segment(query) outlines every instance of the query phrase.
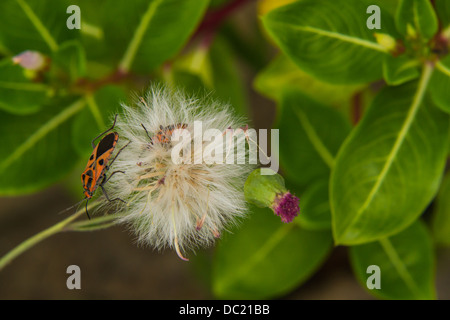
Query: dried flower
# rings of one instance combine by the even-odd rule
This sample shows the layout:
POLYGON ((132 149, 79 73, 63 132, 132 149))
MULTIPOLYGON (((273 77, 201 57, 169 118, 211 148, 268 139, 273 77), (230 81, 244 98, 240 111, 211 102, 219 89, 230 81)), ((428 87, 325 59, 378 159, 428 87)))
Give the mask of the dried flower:
POLYGON ((125 201, 128 205, 122 205, 117 201, 118 208, 125 214, 119 221, 130 225, 138 237, 138 241, 160 249, 166 247, 174 248, 181 259, 187 260, 182 253, 188 249, 211 244, 224 228, 233 223, 247 212, 243 189, 244 181, 253 166, 245 162, 246 153, 234 152, 240 144, 245 143, 245 134, 229 128, 238 128, 243 125, 242 121, 232 114, 229 107, 208 99, 190 99, 183 93, 166 88, 157 87, 150 90, 146 99, 141 98, 135 107, 123 106, 124 114, 119 117, 116 127, 120 137, 119 143, 131 142, 122 152, 115 162, 112 171, 123 171, 114 175, 106 187, 110 199, 119 198, 125 201), (217 163, 211 160, 225 154, 224 161, 233 158, 235 163, 217 163), (233 137, 234 145, 227 145, 227 137, 233 137), (207 139, 207 132, 220 133, 207 139), (175 142, 175 137, 184 138, 179 140, 175 142), (231 136, 226 133, 232 132, 231 136))

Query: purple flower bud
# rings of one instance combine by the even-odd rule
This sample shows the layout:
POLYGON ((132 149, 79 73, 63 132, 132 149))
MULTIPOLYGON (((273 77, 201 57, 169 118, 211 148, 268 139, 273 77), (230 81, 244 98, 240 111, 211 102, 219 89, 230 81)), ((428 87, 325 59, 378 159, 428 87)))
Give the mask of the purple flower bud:
POLYGON ((299 206, 299 198, 293 195, 288 191, 284 193, 277 194, 277 195, 274 201, 272 208, 275 214, 281 217, 282 222, 286 223, 290 223, 297 216, 300 209, 299 206))
POLYGON ((262 175, 260 167, 251 173, 247 179, 244 188, 245 197, 247 201, 256 205, 259 207, 266 207, 271 208, 274 213, 279 216, 284 223, 290 223, 299 214, 299 198, 290 193, 286 188, 284 180, 282 176, 275 173, 272 175, 262 175))

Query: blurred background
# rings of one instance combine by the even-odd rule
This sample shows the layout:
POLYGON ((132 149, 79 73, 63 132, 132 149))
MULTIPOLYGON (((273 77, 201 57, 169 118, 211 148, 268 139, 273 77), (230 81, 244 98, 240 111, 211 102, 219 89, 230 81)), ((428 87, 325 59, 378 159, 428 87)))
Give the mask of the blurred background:
MULTIPOLYGON (((189 256, 190 262, 181 261, 173 251, 156 252, 151 248, 137 246, 132 234, 122 226, 115 226, 107 229, 93 232, 63 232, 45 240, 18 257, 0 272, 0 299, 215 299, 211 287, 211 261, 215 248, 199 250, 189 256), (69 290, 66 286, 67 275, 66 270, 69 265, 78 265, 81 269, 81 290, 69 290)), ((259 17, 273 8, 292 1, 252 1, 216 0, 209 5, 207 12, 220 13, 207 16, 197 27, 216 32, 215 38, 211 40, 206 36, 203 41, 218 41, 231 61, 220 61, 220 55, 215 57, 215 65, 226 69, 232 66, 240 91, 236 93, 227 88, 223 90, 216 88, 220 97, 229 93, 240 108, 248 109, 254 128, 271 128, 275 118, 276 102, 255 90, 254 77, 278 55, 278 50, 261 29, 259 17), (219 19, 220 23, 211 22, 208 17, 219 19)), ((0 257, 27 238, 57 223, 72 212, 59 213, 81 199, 82 188, 79 176, 85 165, 85 159, 81 159, 70 173, 65 175, 58 183, 27 195, 0 197, 0 257)), ((325 261, 302 285, 274 298, 283 299, 375 299, 358 282, 351 268, 346 247, 337 247, 332 249, 325 261)), ((450 299, 450 249, 438 249, 437 254, 436 281, 439 299, 450 299)), ((137 80, 143 86, 135 86, 135 91, 144 90, 147 82, 155 78, 144 76, 137 80)), ((180 51, 178 61, 184 61, 183 55, 191 56, 190 48, 187 44, 185 49, 180 51)), ((165 65, 159 71, 159 79, 166 79, 165 71, 170 65, 165 65)), ((183 77, 180 72, 176 83, 183 83, 183 77)), ((195 89, 190 80, 183 84, 195 89)), ((170 62, 176 64, 177 58, 170 62)))
MULTIPOLYGON (((211 290, 209 277, 208 262, 212 250, 203 250, 189 256, 190 262, 181 261, 175 253, 169 250, 161 253, 136 246, 132 235, 122 227, 118 226, 104 230, 84 233, 70 232, 58 234, 44 241, 17 258, 0 273, 0 299, 188 299, 214 299, 211 290), (67 277, 66 270, 68 266, 75 264, 81 268, 81 290, 69 290, 66 286, 67 277)), ((66 193, 63 186, 56 186, 37 194, 18 198, 1 198, 0 214, 0 252, 4 253, 28 237, 60 221, 61 217, 55 213, 72 204, 73 198, 66 193)), ((356 299, 375 299, 366 292, 357 281, 349 264, 346 247, 338 247, 333 250, 329 257, 313 276, 302 285, 278 299, 335 299, 339 300, 356 299)), ((438 251, 436 280, 439 299, 450 299, 450 250, 442 249, 438 251)))

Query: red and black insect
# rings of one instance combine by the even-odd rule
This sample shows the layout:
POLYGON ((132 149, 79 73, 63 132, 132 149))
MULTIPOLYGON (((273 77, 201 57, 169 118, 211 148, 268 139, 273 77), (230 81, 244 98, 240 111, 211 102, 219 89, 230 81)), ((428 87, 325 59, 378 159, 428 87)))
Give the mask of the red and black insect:
POLYGON ((111 128, 110 128, 92 140, 93 151, 89 159, 85 169, 81 175, 81 179, 84 191, 85 199, 87 199, 86 204, 86 212, 89 219, 90 219, 87 208, 88 202, 92 197, 97 188, 100 187, 109 202, 118 200, 125 202, 123 199, 117 198, 111 200, 108 196, 104 187, 104 185, 115 173, 125 173, 122 171, 114 171, 108 178, 106 175, 107 171, 123 149, 128 146, 129 142, 119 150, 113 159, 109 162, 111 156, 119 139, 119 136, 117 132, 107 133, 114 129, 117 117, 116 115, 114 122, 111 128), (94 141, 105 135, 96 146, 94 141))
POLYGON ((169 144, 171 141, 171 137, 174 131, 178 129, 186 129, 188 125, 184 123, 180 123, 171 125, 164 127, 160 124, 160 130, 152 137, 151 138, 147 130, 143 124, 141 122, 141 125, 144 129, 150 141, 151 146, 155 144, 153 143, 169 144))

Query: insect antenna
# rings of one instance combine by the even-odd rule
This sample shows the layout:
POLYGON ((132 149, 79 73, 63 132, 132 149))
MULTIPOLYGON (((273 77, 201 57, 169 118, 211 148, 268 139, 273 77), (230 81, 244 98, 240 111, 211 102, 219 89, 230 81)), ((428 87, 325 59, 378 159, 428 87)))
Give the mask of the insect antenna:
POLYGON ((86 197, 82 199, 73 205, 59 212, 58 211, 58 215, 68 211, 72 209, 77 206, 77 210, 75 211, 78 211, 80 205, 83 201, 87 199, 87 197, 86 197))
POLYGON ((115 126, 118 114, 116 114, 115 117, 113 124, 110 128, 105 131, 97 136, 97 137, 92 140, 91 145, 92 143, 92 148, 95 149, 95 142, 94 144, 95 140, 96 140, 103 135, 108 132, 112 130, 115 126))

